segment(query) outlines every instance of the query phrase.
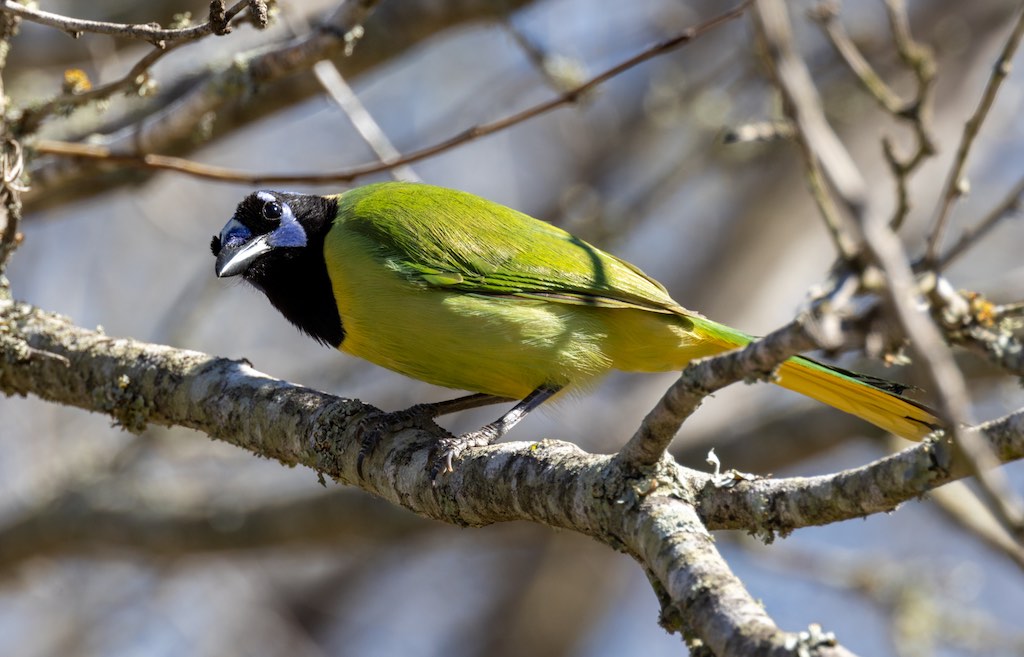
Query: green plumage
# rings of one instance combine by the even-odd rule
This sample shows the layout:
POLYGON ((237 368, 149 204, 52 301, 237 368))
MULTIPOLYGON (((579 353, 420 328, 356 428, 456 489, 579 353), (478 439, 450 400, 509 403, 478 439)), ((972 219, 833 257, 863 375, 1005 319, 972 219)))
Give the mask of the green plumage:
POLYGON ((358 188, 339 196, 339 226, 368 238, 379 258, 408 281, 429 287, 482 295, 511 295, 524 298, 540 298, 552 302, 620 308, 634 308, 671 314, 681 310, 661 285, 630 264, 600 250, 557 227, 511 209, 460 191, 420 184, 380 183, 358 188))

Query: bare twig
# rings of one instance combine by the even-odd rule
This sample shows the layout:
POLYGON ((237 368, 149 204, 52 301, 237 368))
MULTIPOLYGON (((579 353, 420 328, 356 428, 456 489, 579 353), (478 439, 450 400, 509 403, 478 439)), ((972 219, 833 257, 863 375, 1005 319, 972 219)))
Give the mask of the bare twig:
POLYGON ((387 163, 376 162, 332 173, 309 172, 296 174, 246 173, 236 169, 202 164, 181 158, 164 155, 121 153, 104 146, 40 140, 35 146, 36 152, 79 158, 101 160, 114 164, 124 164, 148 168, 176 171, 190 176, 226 182, 248 183, 253 185, 303 183, 316 184, 349 182, 360 177, 389 170, 397 166, 410 164, 435 156, 462 144, 496 133, 562 106, 571 104, 587 92, 614 77, 648 60, 671 51, 740 16, 750 4, 750 0, 709 20, 650 47, 557 97, 501 119, 471 127, 448 139, 414 151, 387 163))
POLYGON ((896 230, 900 229, 910 214, 909 177, 926 160, 936 154, 937 148, 931 125, 931 110, 936 74, 936 65, 934 55, 928 47, 914 40, 909 27, 909 20, 904 0, 885 0, 885 6, 897 51, 905 64, 915 73, 916 89, 913 99, 904 104, 900 113, 894 116, 910 122, 913 127, 916 143, 913 153, 902 158, 897 152, 893 140, 887 137, 883 139, 883 152, 895 178, 897 190, 897 205, 889 224, 896 230))
MULTIPOLYGON (((170 32, 186 32, 191 36, 172 39, 167 43, 160 41, 155 48, 138 60, 124 76, 105 84, 83 91, 64 93, 50 100, 24 108, 14 126, 14 134, 23 135, 35 132, 43 121, 58 113, 83 106, 91 102, 107 99, 117 93, 134 88, 144 93, 149 69, 160 59, 177 48, 214 33, 212 21, 182 30, 166 30, 170 32)), ((238 14, 250 4, 247 0, 241 0, 223 13, 224 24, 229 27, 238 14)), ((0 9, 8 8, 17 4, 6 0, 8 4, 0 9)))
POLYGON ((766 61, 783 97, 785 111, 795 130, 795 136, 806 164, 809 187, 839 255, 845 261, 850 262, 857 256, 857 243, 843 219, 826 184, 826 179, 838 188, 840 198, 849 203, 864 204, 866 196, 865 184, 856 166, 827 122, 815 87, 809 73, 794 48, 788 14, 783 3, 776 0, 766 0, 756 4, 755 21, 768 55, 766 61))
POLYGON ((930 103, 935 77, 934 57, 929 49, 915 41, 911 35, 904 0, 884 0, 893 36, 893 40, 903 62, 915 73, 916 91, 910 100, 901 99, 871 66, 863 56, 837 18, 838 6, 824 1, 810 15, 822 25, 832 45, 843 60, 881 107, 895 118, 912 124, 916 143, 913 153, 905 157, 898 155, 893 140, 887 136, 883 140, 883 152, 896 180, 897 205, 890 223, 897 230, 909 215, 910 205, 908 185, 910 175, 929 157, 935 154, 936 150, 930 127, 930 103))
MULTIPOLYGON (((321 60, 314 65, 313 70, 318 80, 331 98, 346 114, 357 131, 378 157, 382 165, 389 165, 401 159, 401 154, 395 147, 353 90, 348 84, 333 63, 328 60, 321 60)), ((396 180, 418 182, 422 181, 409 164, 397 164, 390 167, 390 172, 396 180)))
POLYGON ((233 16, 250 4, 250 0, 242 0, 225 12, 222 2, 218 16, 211 10, 210 20, 201 24, 180 28, 162 28, 158 23, 138 24, 128 24, 78 19, 37 9, 11 0, 2 0, 1 11, 13 14, 29 21, 61 30, 76 38, 87 32, 107 35, 120 38, 143 40, 151 43, 159 48, 163 48, 173 42, 190 41, 211 34, 223 35, 231 31, 226 23, 233 16))
POLYGON ((1007 40, 996 62, 974 113, 966 123, 936 213, 928 239, 924 259, 926 265, 933 266, 937 259, 942 240, 954 202, 966 193, 968 185, 964 171, 969 153, 994 101, 1001 84, 1009 73, 1012 60, 1024 35, 1024 8, 1021 8, 1007 40))
POLYGON ((1006 197, 991 210, 973 227, 965 230, 958 241, 935 263, 936 270, 942 271, 953 261, 967 251, 1002 220, 1008 217, 1021 212, 1024 199, 1024 178, 1021 178, 1013 189, 1008 193, 1006 197))
POLYGON ((890 114, 896 115, 902 111, 904 102, 888 85, 866 60, 838 19, 838 4, 831 2, 821 2, 809 14, 824 30, 832 46, 870 94, 890 114))

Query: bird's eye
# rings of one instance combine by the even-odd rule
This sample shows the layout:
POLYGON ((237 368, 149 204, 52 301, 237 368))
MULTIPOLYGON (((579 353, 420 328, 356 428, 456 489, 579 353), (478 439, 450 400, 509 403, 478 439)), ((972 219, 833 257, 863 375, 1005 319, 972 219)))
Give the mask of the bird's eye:
POLYGON ((264 204, 262 211, 263 215, 266 219, 273 220, 280 219, 283 213, 282 205, 276 201, 269 201, 264 204))
POLYGON ((218 256, 221 249, 221 241, 219 235, 214 235, 211 241, 211 250, 214 256, 218 256))

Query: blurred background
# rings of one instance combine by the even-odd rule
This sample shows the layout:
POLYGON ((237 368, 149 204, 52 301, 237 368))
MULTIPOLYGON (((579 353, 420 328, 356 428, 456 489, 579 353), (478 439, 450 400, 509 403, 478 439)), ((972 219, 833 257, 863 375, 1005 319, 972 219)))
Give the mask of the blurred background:
MULTIPOLYGON (((467 530, 430 522, 300 469, 289 469, 187 430, 152 428, 137 437, 112 426, 110 419, 26 398, 0 398, 0 655, 281 655, 440 656, 680 654, 685 647, 657 626, 658 604, 639 566, 587 538, 521 523, 467 530)), ((412 166, 424 181, 474 192, 560 225, 644 268, 687 307, 753 333, 766 333, 792 318, 811 287, 823 281, 835 255, 804 184, 798 150, 788 141, 722 144, 726 129, 781 117, 746 17, 610 81, 577 103, 412 166)), ((106 332, 250 361, 271 375, 393 410, 454 395, 326 349, 299 334, 254 290, 214 277, 208 243, 251 187, 121 169, 102 178, 28 195, 23 242, 8 272, 15 296, 106 332)), ((738 575, 785 630, 820 622, 849 648, 864 655, 1024 655, 1024 564, 965 524, 986 522, 961 489, 949 488, 944 499, 923 499, 886 515, 800 531, 765 548, 740 534, 718 533, 719 544, 738 575)), ((384 0, 352 58, 338 65, 397 149, 406 152, 535 104, 722 10, 720 2, 665 0, 545 0, 492 3, 384 0)), ((706 471, 706 450, 714 446, 725 467, 776 475, 822 474, 863 464, 897 448, 869 426, 774 387, 736 385, 709 399, 673 444, 681 463, 706 471)), ((375 159, 347 118, 304 74, 251 95, 196 130, 215 138, 181 149, 201 162, 279 173, 338 170, 375 159)), ((912 181, 913 210, 903 236, 918 255, 965 120, 976 105, 1019 2, 909 2, 912 33, 935 51, 939 69, 933 123, 940 152, 912 181)), ((875 202, 892 209, 894 185, 881 153, 883 135, 907 146, 910 137, 865 95, 806 13, 815 3, 791 2, 796 37, 835 125, 869 180, 875 202)), ((198 74, 261 45, 276 43, 333 4, 279 2, 282 16, 265 32, 248 27, 171 52, 155 69, 156 94, 86 109, 46 125, 44 136, 73 139, 170 103, 198 74)), ((93 34, 74 40, 54 30, 24 23, 4 73, 5 91, 19 107, 57 94, 66 68, 81 68, 96 84, 122 75, 149 47, 93 34)), ((516 439, 559 438, 602 453, 618 449, 676 376, 612 375, 593 393, 533 415, 516 430, 516 439)), ((1024 75, 1018 59, 968 162, 972 193, 955 208, 952 236, 981 218, 1024 175, 1024 75)), ((1024 299, 1023 225, 1010 220, 950 269, 952 283, 1003 302, 1024 299)), ((841 22, 893 88, 909 94, 912 78, 895 53, 882 1, 843 5, 841 22)), ((128 22, 166 21, 185 9, 204 17, 206 2, 50 1, 41 8, 78 17, 128 22)), ((978 419, 995 418, 1021 406, 1019 383, 964 355, 978 419)), ((913 384, 914 368, 890 369, 850 355, 841 364, 913 384)), ((497 414, 493 408, 444 419, 453 432, 474 429, 497 414)), ((1017 491, 1024 488, 1024 467, 1006 467, 1017 491)), ((292 190, 331 193, 343 188, 296 186, 292 190)))

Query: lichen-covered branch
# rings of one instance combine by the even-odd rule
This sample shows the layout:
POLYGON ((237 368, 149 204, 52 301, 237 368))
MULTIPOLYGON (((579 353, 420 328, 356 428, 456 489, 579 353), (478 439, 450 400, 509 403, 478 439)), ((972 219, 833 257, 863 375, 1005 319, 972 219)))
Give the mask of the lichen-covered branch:
MULTIPOLYGON (((336 397, 266 376, 245 363, 159 345, 111 337, 75 326, 70 320, 23 304, 0 300, 0 389, 7 394, 33 394, 50 401, 110 415, 125 429, 138 432, 150 424, 186 426, 286 464, 304 464, 342 482, 354 484, 421 515, 451 523, 476 526, 510 520, 527 520, 581 532, 634 556, 648 570, 663 605, 663 624, 701 639, 716 655, 785 654, 786 647, 811 639, 780 631, 727 568, 705 527, 745 526, 773 531, 838 519, 837 515, 851 517, 888 509, 966 472, 946 463, 929 463, 930 443, 864 468, 814 480, 769 480, 708 491, 709 477, 684 469, 668 458, 641 469, 610 456, 588 454, 571 444, 557 441, 506 443, 471 451, 451 475, 432 487, 427 466, 441 431, 407 430, 386 437, 365 463, 366 479, 358 479, 355 465, 363 419, 374 409, 360 402, 336 397), (887 482, 884 498, 872 493, 881 482, 887 482)), ((1003 460, 1021 458, 1024 421, 1019 414, 983 429, 1003 460)), ((846 653, 820 636, 816 648, 832 654, 846 653)))
MULTIPOLYGON (((793 529, 820 523, 826 524, 892 510, 905 501, 916 498, 948 482, 970 476, 972 472, 968 462, 952 450, 942 449, 931 439, 869 464, 839 473, 819 476, 740 481, 725 491, 708 477, 698 502, 701 517, 711 529, 742 529, 764 535, 774 532, 785 534, 793 529)), ((971 431, 988 444, 1002 463, 1024 459, 1024 412, 1018 412, 1001 419, 984 424, 971 431)))
POLYGON ((727 567, 691 506, 701 480, 668 459, 642 470, 622 466, 612 457, 588 454, 571 444, 554 441, 503 444, 472 451, 438 487, 431 486, 427 467, 432 447, 443 431, 406 430, 386 438, 365 463, 366 479, 358 481, 355 466, 362 420, 372 408, 357 401, 337 398, 263 375, 246 363, 164 346, 113 338, 75 326, 67 319, 16 302, 0 301, 0 389, 9 394, 34 394, 46 400, 111 415, 125 429, 139 431, 149 424, 186 426, 287 464, 304 464, 345 483, 353 483, 424 516, 462 525, 480 525, 513 519, 528 520, 584 533, 636 557, 651 574, 664 606, 666 626, 699 638, 718 655, 777 654, 801 638, 778 630, 727 567))

